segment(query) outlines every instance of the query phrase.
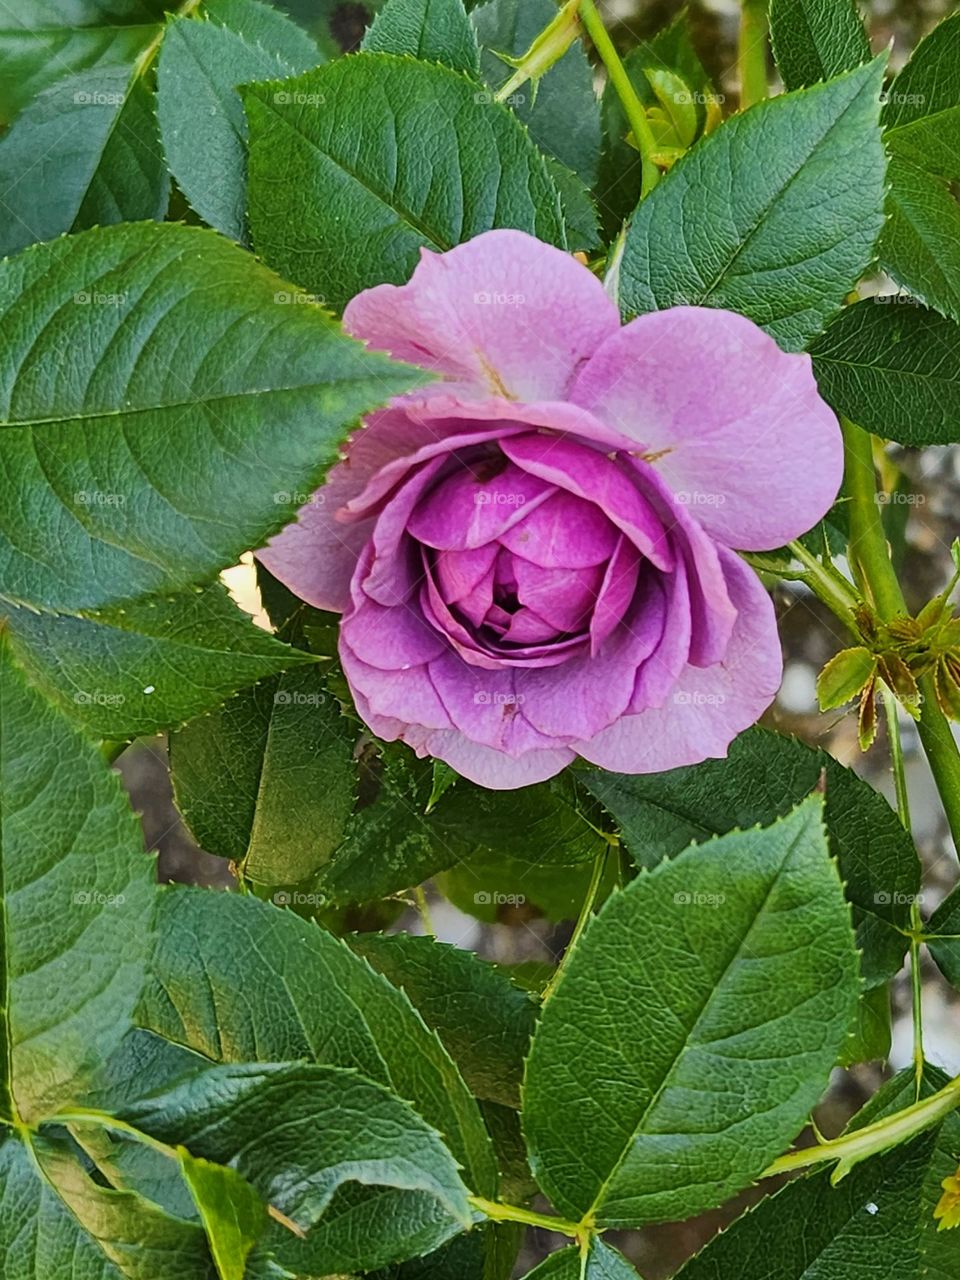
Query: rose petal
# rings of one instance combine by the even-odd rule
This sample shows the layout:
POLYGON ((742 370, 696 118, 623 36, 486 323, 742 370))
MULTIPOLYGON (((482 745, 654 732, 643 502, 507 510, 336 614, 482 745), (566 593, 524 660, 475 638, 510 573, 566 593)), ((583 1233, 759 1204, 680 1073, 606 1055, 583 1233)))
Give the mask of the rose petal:
POLYGON ((577 568, 564 567, 556 569, 544 568, 515 555, 511 560, 520 602, 550 624, 559 633, 578 631, 590 617, 596 605, 605 577, 605 566, 599 565, 577 568))
POLYGON ((501 751, 515 758, 533 750, 552 749, 558 745, 552 736, 539 732, 524 714, 524 694, 518 691, 518 680, 528 672, 509 668, 492 671, 465 664, 456 654, 447 653, 432 661, 428 668, 435 689, 454 726, 473 742, 501 751))
POLYGON ((444 374, 464 397, 483 400, 493 394, 525 401, 563 397, 578 367, 619 326, 617 312, 598 279, 571 256, 519 231, 494 229, 440 255, 424 249, 410 282, 403 286, 383 285, 364 291, 349 303, 343 316, 346 331, 395 357, 444 374))
POLYGON ((640 316, 606 340, 579 372, 570 397, 654 454, 666 451, 655 462, 670 488, 692 507, 702 527, 728 546, 749 550, 776 548, 808 531, 828 511, 841 485, 843 462, 842 440, 835 415, 819 395, 809 355, 784 353, 754 322, 734 313, 712 308, 680 307, 640 316))
POLYGON ((532 511, 523 522, 503 531, 498 540, 516 555, 544 568, 582 569, 605 563, 613 553, 617 540, 617 530, 599 507, 560 489, 532 511))
POLYGON ((607 565, 605 573, 599 587, 590 622, 591 652, 595 655, 599 653, 604 642, 624 616, 636 593, 642 560, 634 545, 621 534, 614 553, 607 565))
POLYGON ((753 571, 731 552, 722 547, 721 557, 731 596, 738 611, 736 626, 724 661, 709 668, 686 667, 680 676, 673 694, 663 706, 624 717, 589 740, 575 744, 579 755, 603 768, 624 773, 658 772, 726 755, 730 742, 744 729, 755 723, 776 695, 782 673, 782 658, 772 602, 753 571))
POLYGON ((553 486, 510 463, 488 479, 479 477, 464 464, 424 494, 407 521, 407 530, 418 541, 439 550, 464 550, 484 546, 500 538, 507 529, 528 519, 554 492, 553 486))

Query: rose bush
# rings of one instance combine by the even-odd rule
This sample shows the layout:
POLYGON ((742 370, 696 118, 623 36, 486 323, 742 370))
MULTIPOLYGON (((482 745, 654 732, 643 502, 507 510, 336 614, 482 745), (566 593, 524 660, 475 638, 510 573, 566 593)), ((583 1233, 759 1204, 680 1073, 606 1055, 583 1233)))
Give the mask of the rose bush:
POLYGON ((519 787, 554 775, 578 755, 608 769, 631 773, 659 771, 723 755, 732 739, 761 715, 780 686, 781 658, 772 604, 755 574, 735 552, 776 548, 806 531, 827 512, 842 478, 842 441, 835 416, 819 396, 808 355, 786 354, 753 321, 724 310, 683 307, 642 316, 621 328, 616 308, 595 276, 575 259, 518 231, 489 232, 440 256, 425 251, 408 285, 380 285, 355 297, 344 314, 347 329, 370 346, 439 375, 436 384, 398 398, 366 420, 318 493, 260 555, 269 570, 309 604, 342 613, 339 654, 359 712, 375 734, 444 761, 488 788, 519 787))

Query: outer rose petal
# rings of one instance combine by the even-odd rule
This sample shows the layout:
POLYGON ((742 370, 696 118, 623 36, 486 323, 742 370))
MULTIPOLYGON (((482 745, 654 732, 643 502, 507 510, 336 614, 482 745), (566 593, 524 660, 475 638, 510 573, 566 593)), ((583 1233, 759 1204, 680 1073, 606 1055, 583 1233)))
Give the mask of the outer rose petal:
POLYGON ((673 693, 661 707, 626 716, 588 741, 572 744, 580 756, 608 770, 630 774, 656 772, 725 756, 732 738, 756 722, 775 697, 782 674, 782 659, 773 605, 754 572, 734 554, 721 547, 721 555, 732 600, 739 612, 726 658, 709 669, 687 666, 680 674, 673 693))
POLYGON ((439 255, 422 249, 420 262, 406 286, 381 285, 361 293, 348 304, 343 317, 346 331, 395 357, 443 374, 455 382, 457 394, 467 399, 485 399, 495 394, 519 400, 563 398, 576 370, 619 325, 618 313, 599 280, 573 257, 526 234, 510 230, 494 230, 439 255))
POLYGON ((809 530, 827 512, 840 487, 843 465, 842 441, 836 417, 819 395, 809 355, 784 353, 757 325, 738 314, 710 308, 681 307, 641 316, 608 338, 579 373, 569 398, 644 446, 645 453, 667 452, 656 460, 656 467, 708 532, 728 546, 750 551, 777 547, 809 530))

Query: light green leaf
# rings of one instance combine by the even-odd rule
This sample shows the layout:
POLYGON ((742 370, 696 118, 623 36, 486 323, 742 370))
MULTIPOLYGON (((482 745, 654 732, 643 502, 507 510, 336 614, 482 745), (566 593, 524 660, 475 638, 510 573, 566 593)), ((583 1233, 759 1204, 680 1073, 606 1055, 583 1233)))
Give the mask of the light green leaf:
POLYGON ((179 1150, 181 1172, 199 1211, 220 1280, 244 1280, 248 1256, 268 1224, 266 1206, 248 1181, 233 1169, 196 1157, 181 1146, 179 1150))
POLYGON ((874 675, 877 665, 876 655, 863 645, 841 650, 833 656, 820 672, 817 682, 817 693, 819 708, 823 711, 842 706, 857 696, 874 675))
POLYGON ((324 60, 314 41, 304 28, 308 25, 307 21, 300 23, 292 20, 269 0, 203 0, 202 11, 203 16, 241 36, 246 42, 270 51, 295 68, 305 68, 324 60))
POLYGON ((30 686, 12 658, 6 638, 0 632, 0 874, 4 903, 0 934, 4 1029, 0 1041, 0 1116, 32 1124, 81 1096, 96 1078, 100 1065, 122 1040, 141 992, 150 948, 155 866, 143 851, 141 832, 116 779, 93 748, 30 686))
MULTIPOLYGON (((282 78, 306 70, 321 60, 318 49, 293 23, 288 23, 300 49, 296 58, 290 58, 289 37, 273 41, 272 23, 284 19, 275 11, 265 32, 252 29, 248 37, 217 21, 170 20, 167 27, 158 69, 158 111, 164 146, 171 170, 183 194, 202 219, 234 240, 246 242, 246 120, 237 86, 250 81, 282 78)), ((250 2, 250 11, 255 15, 263 7, 250 2)), ((240 20, 246 10, 234 1, 240 20)))
POLYGON ((304 654, 280 643, 236 607, 220 585, 171 596, 150 596, 83 615, 46 614, 0 601, 0 616, 7 619, 17 656, 38 688, 97 737, 123 739, 147 735, 181 724, 222 703, 240 688, 279 671, 311 660, 304 654))
POLYGON ((528 1061, 523 1096, 523 1123, 537 1182, 564 1216, 580 1219, 586 1213, 600 1226, 637 1226, 651 1221, 678 1220, 719 1205, 750 1182, 793 1140, 825 1087, 848 1029, 854 1020, 859 986, 856 949, 839 875, 828 854, 819 798, 813 798, 769 828, 731 834, 690 849, 639 877, 604 904, 569 957, 544 1007, 528 1061))
MULTIPOLYGON (((530 81, 512 96, 509 105, 527 126, 534 141, 589 187, 596 181, 600 142, 599 107, 593 86, 593 72, 582 43, 576 40, 562 58, 534 86, 530 81)), ((484 80, 495 92, 510 78, 514 69, 497 54, 519 59, 556 15, 556 5, 550 0, 491 0, 474 8, 470 16, 481 44, 481 72, 484 80)))
MULTIPOLYGON (((539 865, 529 856, 522 860, 503 853, 480 848, 463 857, 454 867, 436 878, 437 887, 459 909, 487 923, 508 922, 539 914, 552 921, 572 920, 577 917, 586 894, 593 865, 582 863, 567 867, 544 863, 539 865)), ((604 897, 614 885, 614 858, 610 858, 601 892, 604 897)))
POLYGON ((480 68, 477 40, 461 0, 390 0, 375 17, 362 42, 361 49, 366 52, 407 54, 424 61, 442 63, 458 71, 477 76, 480 68))
POLYGON ((619 824, 625 846, 638 866, 649 867, 681 851, 688 843, 757 823, 766 824, 785 814, 820 785, 825 775, 826 802, 824 814, 832 851, 839 864, 848 899, 853 905, 864 980, 872 988, 898 973, 904 956, 911 907, 920 889, 920 864, 914 845, 887 801, 853 772, 828 755, 794 739, 757 727, 737 736, 726 758, 655 775, 614 775, 595 770, 583 774, 583 781, 603 802, 619 824))
POLYGON ((273 1228, 270 1243, 287 1263, 314 1274, 369 1269, 432 1250, 455 1233, 471 1226, 472 1214, 456 1163, 440 1138, 407 1103, 351 1071, 310 1064, 217 1066, 123 1111, 122 1119, 164 1144, 184 1146, 193 1156, 234 1168, 272 1205, 310 1236, 304 1243, 294 1243, 286 1228, 273 1228), (357 1190, 377 1187, 382 1225, 361 1233, 356 1222, 357 1190))
POLYGON ((867 300, 844 309, 810 348, 821 393, 835 409, 867 429, 909 446, 949 443, 960 439, 960 325, 925 308, 902 295, 867 300))
POLYGON ((282 527, 316 486, 355 417, 422 378, 354 344, 317 306, 291 303, 297 292, 235 246, 205 230, 181 226, 143 224, 106 228, 34 248, 0 265, 0 314, 6 335, 0 359, 0 452, 0 574, 8 600, 49 610, 88 611, 208 579, 282 527))
POLYGON ((621 1254, 598 1239, 593 1239, 584 1258, 578 1246, 573 1246, 550 1255, 527 1275, 526 1280, 637 1280, 637 1273, 630 1263, 621 1254))
POLYGON ((407 995, 428 1026, 435 1030, 476 1097, 517 1108, 523 1066, 536 1020, 536 1005, 529 995, 514 985, 506 974, 472 953, 425 937, 364 933, 348 936, 348 945, 407 995))
POLYGON ((51 239, 63 233, 121 222, 164 218, 168 204, 169 179, 158 134, 152 81, 137 75, 132 67, 121 65, 73 74, 57 80, 20 114, 0 141, 0 257, 16 253, 33 242, 51 239))
POLYGON ((883 219, 885 157, 877 125, 884 57, 824 84, 766 101, 727 121, 679 161, 637 209, 629 229, 620 270, 620 301, 624 317, 677 305, 706 305, 739 311, 756 321, 787 350, 800 350, 819 332, 870 263, 883 219))
POLYGON ((442 1134, 474 1190, 483 1195, 495 1193, 496 1168, 478 1108, 446 1051, 404 995, 338 939, 291 913, 250 898, 202 891, 176 890, 160 893, 154 962, 155 986, 148 994, 139 1019, 145 1027, 220 1062, 284 1062, 300 1059, 356 1070, 412 1104, 425 1121, 442 1134))
POLYGON ((566 238, 560 194, 542 155, 507 108, 489 101, 471 80, 447 68, 386 54, 364 54, 334 62, 293 80, 248 86, 243 94, 250 127, 250 222, 254 245, 265 260, 338 308, 362 289, 384 282, 402 283, 408 279, 424 246, 441 251, 494 227, 516 227, 565 248, 566 238), (428 151, 432 162, 426 169, 421 161, 428 151))
POLYGON ((0 1218, 0 1251, 6 1280, 185 1280, 215 1280, 216 1275, 202 1226, 170 1215, 138 1194, 103 1187, 88 1174, 75 1151, 65 1141, 36 1133, 26 1137, 0 1136, 0 1178, 4 1211, 0 1218))
POLYGON ((778 68, 788 90, 798 89, 854 69, 870 59, 871 53, 869 40, 855 0, 770 0, 770 32, 778 68))

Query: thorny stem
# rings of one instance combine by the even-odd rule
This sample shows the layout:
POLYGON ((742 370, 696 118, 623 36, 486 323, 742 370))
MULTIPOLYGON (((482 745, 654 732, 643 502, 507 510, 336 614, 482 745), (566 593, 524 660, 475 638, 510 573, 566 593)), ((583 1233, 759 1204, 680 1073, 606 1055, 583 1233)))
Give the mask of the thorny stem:
POLYGON ((555 17, 535 38, 526 52, 515 64, 516 70, 494 95, 498 102, 506 102, 529 80, 537 81, 557 62, 563 57, 580 34, 579 11, 581 0, 567 0, 555 17))
POLYGON ((625 113, 642 161, 642 174, 641 197, 646 196, 659 183, 660 171, 653 158, 656 148, 656 143, 645 111, 593 0, 581 0, 580 14, 583 25, 603 63, 625 113))
POLYGON ((589 1233, 589 1228, 582 1223, 575 1223, 562 1218, 536 1212, 522 1207, 498 1203, 475 1196, 469 1196, 470 1204, 492 1221, 505 1222, 516 1222, 531 1226, 544 1228, 573 1238, 578 1239, 589 1233))
POLYGON ((591 878, 578 918, 562 961, 553 974, 543 991, 541 999, 543 1003, 551 995, 562 972, 567 956, 572 954, 593 914, 597 897, 603 878, 607 863, 607 859, 611 849, 620 843, 614 837, 605 832, 606 845, 595 858, 591 878))

